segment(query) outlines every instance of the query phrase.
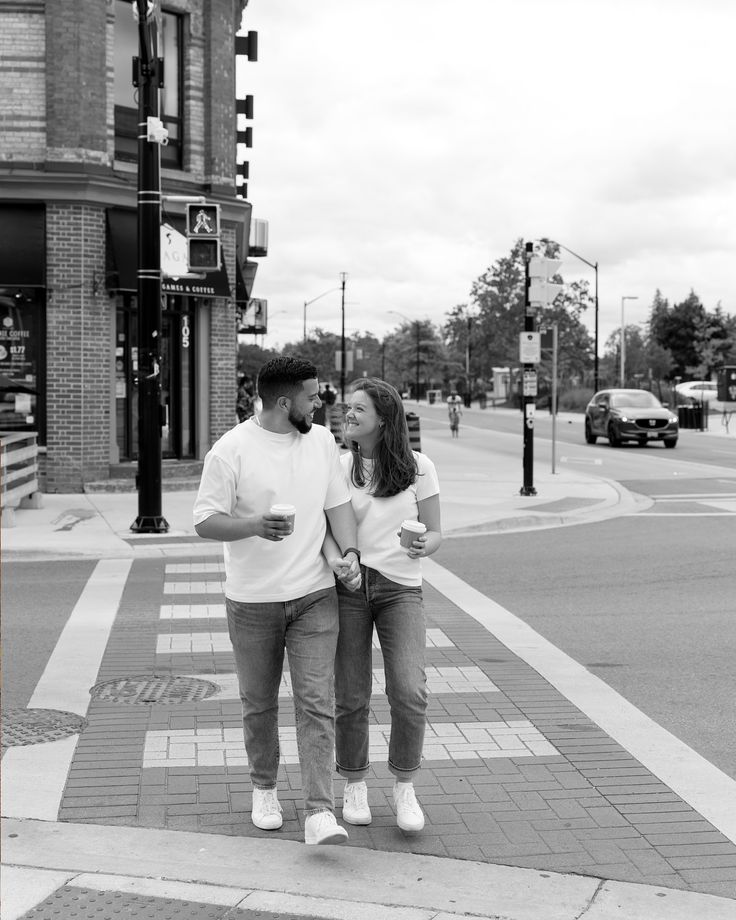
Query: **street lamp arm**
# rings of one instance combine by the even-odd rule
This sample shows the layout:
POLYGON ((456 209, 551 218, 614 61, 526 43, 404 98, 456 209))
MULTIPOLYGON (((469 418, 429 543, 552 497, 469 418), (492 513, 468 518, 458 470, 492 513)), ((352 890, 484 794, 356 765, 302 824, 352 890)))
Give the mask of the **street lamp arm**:
POLYGON ((316 297, 303 303, 303 339, 306 343, 307 334, 306 329, 306 321, 307 307, 323 297, 342 288, 339 286, 328 290, 322 293, 316 297))
POLYGON ((569 253, 590 267, 596 270, 598 269, 598 262, 593 263, 583 257, 577 253, 557 241, 546 238, 541 238, 540 242, 547 244, 552 243, 569 253))

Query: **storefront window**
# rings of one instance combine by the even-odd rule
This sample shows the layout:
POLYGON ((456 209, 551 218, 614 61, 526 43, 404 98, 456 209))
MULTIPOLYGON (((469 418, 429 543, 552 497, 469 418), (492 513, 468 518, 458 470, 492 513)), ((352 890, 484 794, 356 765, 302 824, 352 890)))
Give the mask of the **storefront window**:
MULTIPOLYGON (((138 28, 132 14, 130 0, 116 0, 114 67, 115 113, 115 158, 130 162, 137 162, 137 124, 138 120, 137 91, 132 82, 132 58, 139 56, 139 43, 138 28)), ((169 133, 168 145, 161 147, 161 165, 170 168, 182 168, 182 97, 181 86, 183 69, 182 64, 182 17, 174 13, 162 11, 158 56, 164 58, 164 84, 160 96, 160 117, 169 133)))
POLYGON ((36 431, 39 436, 39 444, 45 444, 45 433, 44 402, 42 398, 44 383, 43 365, 45 333, 44 293, 42 289, 22 288, 0 288, 0 431, 36 431))

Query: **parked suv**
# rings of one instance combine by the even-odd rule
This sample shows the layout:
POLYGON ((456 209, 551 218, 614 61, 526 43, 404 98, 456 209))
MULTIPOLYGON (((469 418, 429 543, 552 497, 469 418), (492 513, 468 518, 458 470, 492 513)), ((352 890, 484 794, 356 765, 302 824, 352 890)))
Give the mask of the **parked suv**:
POLYGON ((679 431, 678 417, 666 407, 649 391, 637 389, 608 389, 597 392, 588 404, 585 411, 585 439, 588 444, 594 444, 599 436, 607 438, 611 447, 618 447, 625 441, 635 441, 642 446, 652 441, 663 441, 666 448, 674 448, 677 443, 679 431))

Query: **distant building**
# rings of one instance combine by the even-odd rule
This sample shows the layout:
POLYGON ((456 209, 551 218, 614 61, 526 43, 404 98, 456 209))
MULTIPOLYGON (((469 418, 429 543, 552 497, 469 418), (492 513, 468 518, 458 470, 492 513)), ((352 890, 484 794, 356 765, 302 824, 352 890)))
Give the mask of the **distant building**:
MULTIPOLYGON (((138 55, 138 35, 130 0, 56 2, 0 2, 0 59, 3 65, 0 147, 0 431, 33 430, 39 435, 41 487, 44 492, 82 492, 86 483, 110 478, 112 466, 137 459, 137 104, 132 79, 132 58, 138 55)), ((255 56, 249 44, 235 41, 248 0, 167 0, 163 13, 157 0, 159 48, 166 69, 160 114, 170 142, 160 148, 163 195, 201 195, 220 205, 222 218, 222 268, 200 280, 166 277, 162 286, 161 366, 163 459, 201 459, 214 439, 235 423, 237 316, 249 298, 256 264, 248 261, 252 217, 244 183, 248 165, 237 164, 251 138, 241 119, 252 117, 252 105, 236 101, 236 60, 255 56)), ((179 257, 185 204, 163 201, 162 222, 171 229, 162 259, 179 257)))

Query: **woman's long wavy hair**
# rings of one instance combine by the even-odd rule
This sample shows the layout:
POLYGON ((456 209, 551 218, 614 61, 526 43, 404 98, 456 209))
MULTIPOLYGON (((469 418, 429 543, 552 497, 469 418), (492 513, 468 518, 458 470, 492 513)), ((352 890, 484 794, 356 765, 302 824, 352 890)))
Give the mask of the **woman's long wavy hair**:
POLYGON ((408 427, 401 397, 395 387, 378 378, 360 378, 352 387, 352 392, 363 391, 371 399, 379 420, 383 422, 373 454, 373 473, 367 478, 358 444, 346 435, 345 439, 353 457, 352 480, 356 486, 363 487, 368 483, 370 493, 377 497, 390 497, 403 491, 416 481, 418 474, 417 462, 411 450, 408 427))

